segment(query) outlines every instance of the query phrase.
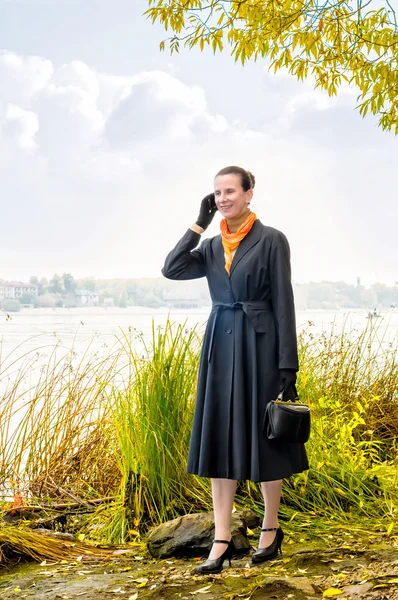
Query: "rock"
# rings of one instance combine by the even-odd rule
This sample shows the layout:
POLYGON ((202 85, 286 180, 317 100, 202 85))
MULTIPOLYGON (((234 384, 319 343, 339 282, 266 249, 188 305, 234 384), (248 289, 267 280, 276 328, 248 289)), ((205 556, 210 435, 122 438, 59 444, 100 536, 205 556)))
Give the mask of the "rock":
MULTIPOLYGON (((209 553, 214 537, 214 522, 213 513, 188 514, 160 525, 150 532, 147 538, 147 547, 151 555, 157 558, 163 558, 189 556, 202 556, 209 553)), ((246 533, 248 519, 253 524, 253 516, 244 516, 240 513, 234 513, 231 519, 232 537, 236 554, 241 555, 246 554, 252 548, 246 533)))
POLYGON ((271 586, 275 588, 283 586, 292 589, 298 590, 306 594, 311 596, 315 596, 315 591, 309 579, 305 577, 267 577, 264 586, 264 588, 271 586))
POLYGON ((244 509, 242 510, 237 513, 243 520, 245 522, 246 528, 253 529, 258 528, 256 527, 260 526, 261 520, 260 518, 253 510, 249 509, 244 509))
POLYGON ((76 539, 74 535, 69 533, 63 532, 58 532, 51 530, 43 528, 35 528, 33 531, 36 533, 57 539, 60 539, 68 541, 76 541, 76 539))
POLYGON ((345 586, 344 589, 344 595, 348 594, 349 595, 357 594, 358 596, 363 595, 367 593, 373 588, 374 584, 375 583, 369 582, 365 582, 361 584, 361 583, 354 585, 345 586))

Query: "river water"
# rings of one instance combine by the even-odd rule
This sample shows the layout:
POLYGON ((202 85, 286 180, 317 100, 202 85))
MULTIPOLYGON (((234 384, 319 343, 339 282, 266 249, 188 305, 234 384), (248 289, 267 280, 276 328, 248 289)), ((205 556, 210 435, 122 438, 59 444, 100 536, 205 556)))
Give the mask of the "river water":
MULTIPOLYGON (((39 351, 43 356, 50 355, 56 344, 66 350, 74 348, 75 352, 83 354, 89 347, 91 351, 99 351, 105 354, 117 341, 124 331, 140 331, 146 339, 150 338, 153 321, 156 326, 164 326, 169 315, 172 322, 179 323, 187 322, 188 328, 198 324, 199 330, 203 330, 210 311, 210 307, 186 310, 180 309, 152 309, 143 307, 113 308, 91 308, 23 309, 18 313, 11 313, 11 320, 7 320, 4 314, 0 313, 0 369, 6 363, 17 360, 28 353, 39 351)), ((367 310, 357 309, 333 311, 321 310, 297 311, 297 332, 304 330, 315 333, 328 332, 362 332, 367 326, 377 329, 377 337, 385 343, 397 344, 398 332, 398 309, 384 309, 380 318, 367 319, 367 310)))

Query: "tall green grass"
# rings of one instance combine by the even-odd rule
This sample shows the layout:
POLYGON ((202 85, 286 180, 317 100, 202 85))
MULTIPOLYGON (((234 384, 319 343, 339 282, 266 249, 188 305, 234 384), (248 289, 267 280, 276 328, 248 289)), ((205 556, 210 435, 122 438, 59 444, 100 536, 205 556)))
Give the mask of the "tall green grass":
POLYGON ((111 414, 111 425, 107 433, 120 475, 120 484, 118 492, 120 500, 115 512, 115 518, 108 523, 105 533, 109 540, 125 540, 130 530, 134 534, 137 528, 180 515, 190 480, 184 472, 195 398, 195 386, 200 348, 200 341, 195 329, 187 330, 183 324, 174 328, 169 320, 164 330, 152 328, 152 339, 150 345, 142 338, 143 353, 136 350, 127 337, 123 339, 125 349, 131 358, 133 369, 133 374, 127 387, 121 389, 114 386, 108 391, 107 399, 111 414))
MULTIPOLYGON (((123 332, 105 359, 92 354, 78 359, 70 354, 58 357, 55 349, 36 384, 26 389, 26 373, 32 368, 31 357, 24 357, 14 369, 0 403, 0 488, 11 484, 14 494, 20 493, 32 501, 70 500, 116 496, 116 500, 99 507, 95 514, 81 524, 82 530, 94 539, 118 542, 130 540, 152 525, 184 513, 211 509, 210 481, 187 475, 185 469, 195 400, 196 382, 201 340, 197 332, 167 321, 164 328, 153 328, 151 340, 147 341, 140 335, 123 332)), ((398 500, 397 481, 398 366, 396 345, 386 344, 380 329, 371 324, 360 335, 356 331, 314 335, 308 329, 299 336, 300 369, 298 388, 301 398, 311 405, 313 419, 312 434, 307 446, 311 467, 309 471, 297 475, 284 483, 282 512, 287 518, 301 511, 320 517, 347 519, 353 516, 394 520, 398 500)), ((253 506, 261 513, 262 500, 258 485, 243 481, 238 488, 236 506, 253 506)))

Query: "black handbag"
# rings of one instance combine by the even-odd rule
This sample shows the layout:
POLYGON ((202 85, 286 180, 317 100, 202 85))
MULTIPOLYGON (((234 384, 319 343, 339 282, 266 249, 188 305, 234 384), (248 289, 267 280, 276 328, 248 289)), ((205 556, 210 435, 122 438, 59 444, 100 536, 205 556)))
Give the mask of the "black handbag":
POLYGON ((263 434, 265 438, 278 440, 291 443, 304 443, 308 441, 310 434, 311 421, 310 408, 305 404, 294 401, 282 401, 282 392, 276 400, 269 402, 265 411, 263 425, 263 434))

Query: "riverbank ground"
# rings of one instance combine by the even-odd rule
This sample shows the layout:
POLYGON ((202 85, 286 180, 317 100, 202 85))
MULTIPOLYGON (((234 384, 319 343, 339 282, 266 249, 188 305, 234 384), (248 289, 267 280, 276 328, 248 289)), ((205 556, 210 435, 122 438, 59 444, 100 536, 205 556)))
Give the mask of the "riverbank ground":
MULTIPOLYGON (((398 538, 381 531, 351 532, 342 528, 339 533, 312 536, 303 535, 295 539, 286 536, 283 555, 276 560, 252 567, 249 556, 233 559, 231 569, 226 564, 221 574, 210 576, 197 576, 194 567, 204 559, 183 559, 155 560, 148 554, 144 544, 132 544, 116 550, 105 550, 102 557, 83 557, 74 561, 11 564, 0 568, 0 599, 25 598, 32 600, 114 600, 118 598, 125 600, 168 600, 173 599, 190 600, 203 598, 207 600, 225 599, 230 600, 310 600, 330 597, 342 600, 398 600, 398 538)), ((254 535, 251 540, 254 546, 257 539, 254 535)))

